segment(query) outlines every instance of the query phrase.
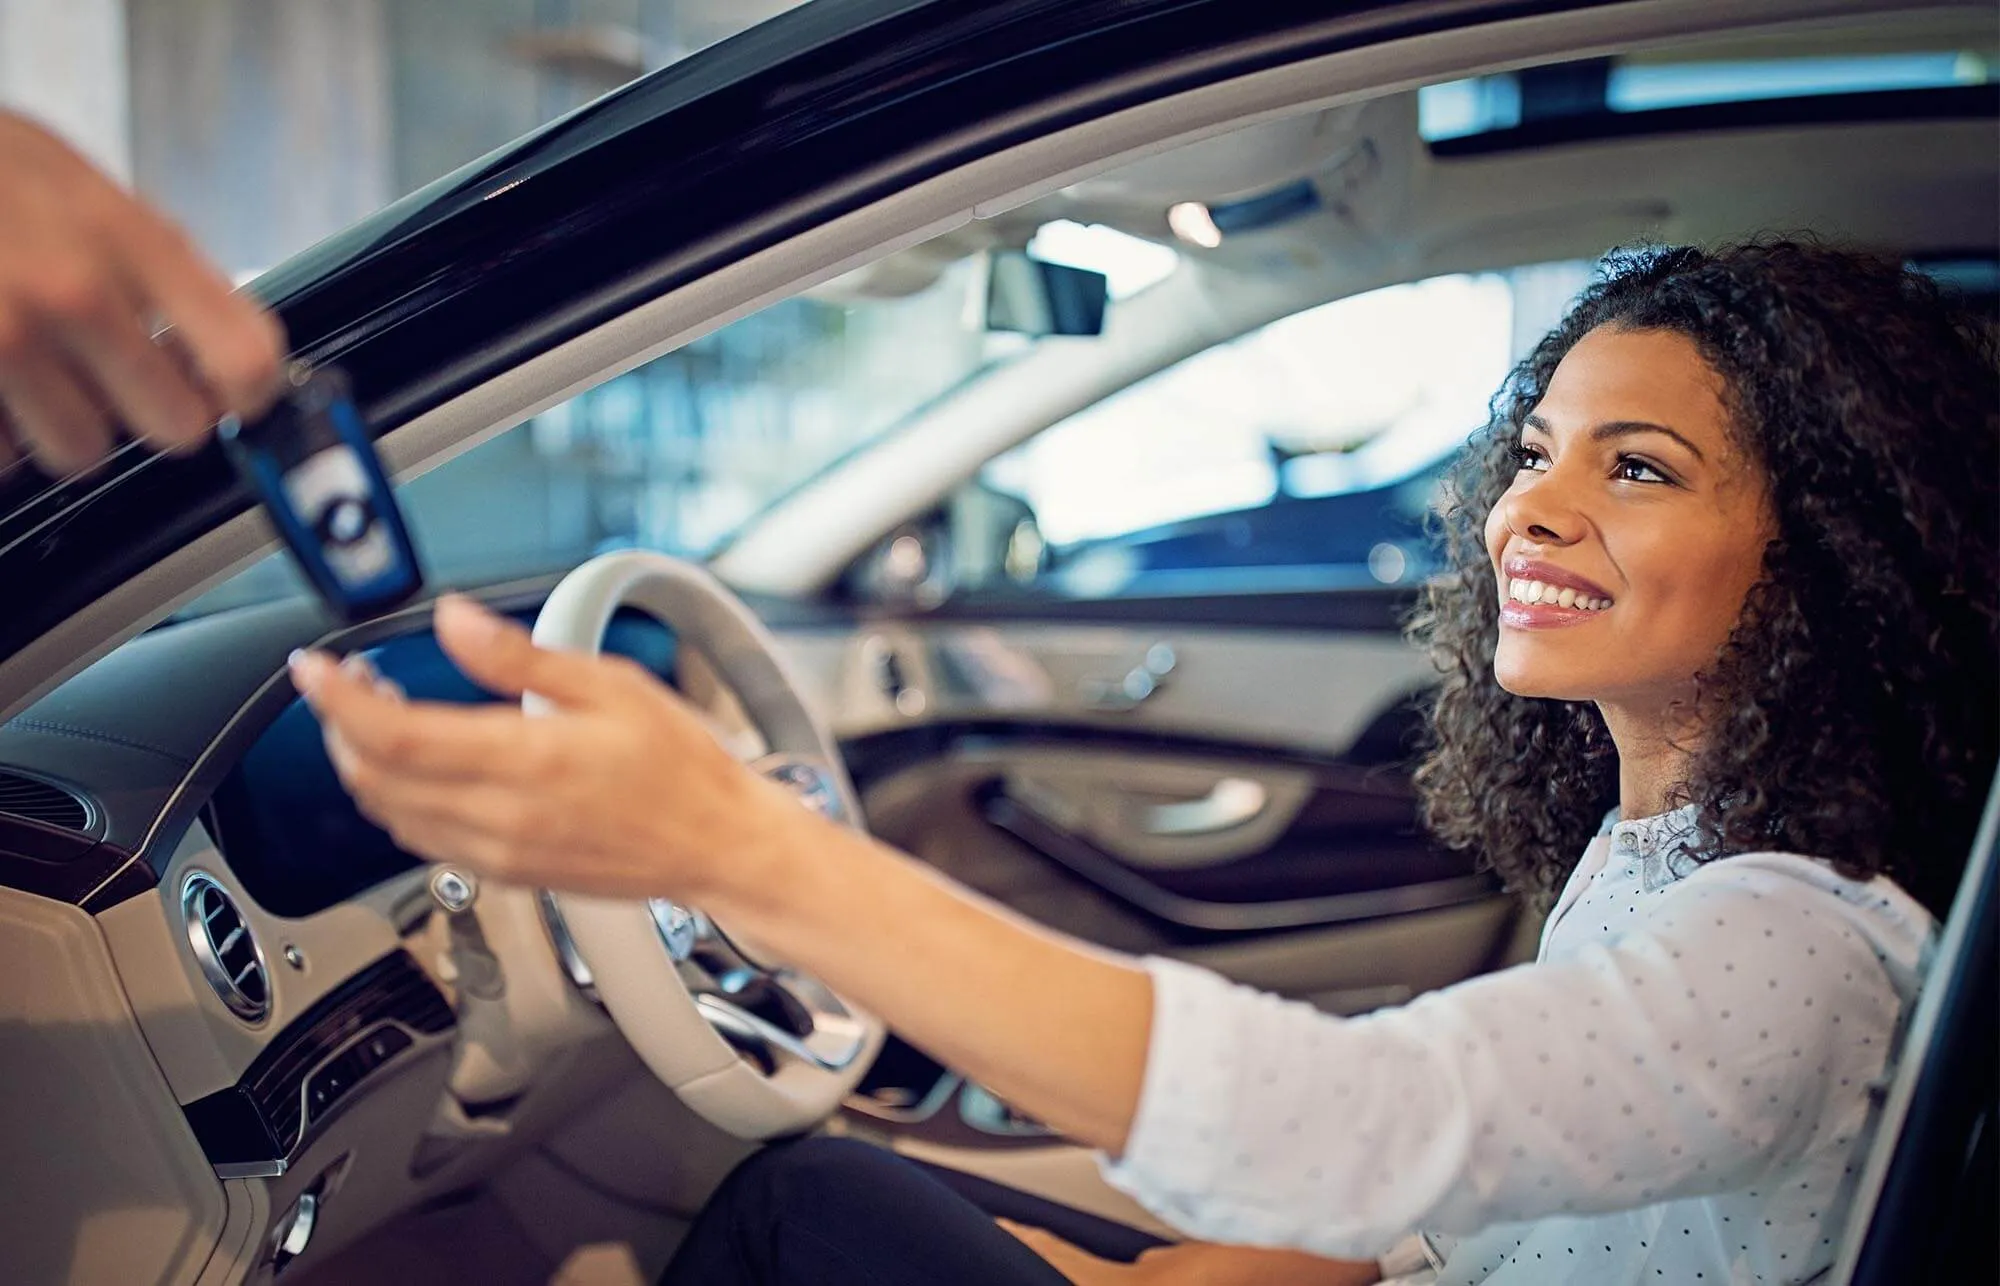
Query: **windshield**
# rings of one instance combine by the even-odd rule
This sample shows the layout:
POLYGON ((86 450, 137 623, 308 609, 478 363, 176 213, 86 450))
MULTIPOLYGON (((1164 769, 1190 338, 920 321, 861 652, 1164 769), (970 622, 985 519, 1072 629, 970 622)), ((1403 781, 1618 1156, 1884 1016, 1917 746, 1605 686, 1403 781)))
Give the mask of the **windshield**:
MULTIPOLYGON (((933 401, 1042 342, 1022 335, 986 331, 966 321, 981 284, 977 256, 945 265, 929 283, 899 297, 881 298, 879 284, 838 280, 814 293, 781 302, 599 385, 494 437, 398 489, 401 502, 434 587, 466 586, 564 570, 609 549, 641 546, 699 559, 763 509, 842 458, 910 420, 933 401)), ((307 592, 289 559, 275 554, 188 605, 181 618, 307 592)))

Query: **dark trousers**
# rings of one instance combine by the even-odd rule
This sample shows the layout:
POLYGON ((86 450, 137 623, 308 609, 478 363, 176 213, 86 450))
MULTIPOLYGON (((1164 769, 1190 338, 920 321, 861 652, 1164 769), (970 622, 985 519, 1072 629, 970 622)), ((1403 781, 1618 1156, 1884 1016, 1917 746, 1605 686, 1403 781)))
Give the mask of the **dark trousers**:
POLYGON ((1104 1257, 1128 1261, 1157 1240, 1135 1230, 976 1178, 914 1163, 871 1144, 842 1139, 812 1139, 765 1148, 733 1171, 697 1219, 659 1286, 1036 1286, 1065 1286, 1066 1278, 993 1222, 996 1215, 1047 1229, 1104 1257))

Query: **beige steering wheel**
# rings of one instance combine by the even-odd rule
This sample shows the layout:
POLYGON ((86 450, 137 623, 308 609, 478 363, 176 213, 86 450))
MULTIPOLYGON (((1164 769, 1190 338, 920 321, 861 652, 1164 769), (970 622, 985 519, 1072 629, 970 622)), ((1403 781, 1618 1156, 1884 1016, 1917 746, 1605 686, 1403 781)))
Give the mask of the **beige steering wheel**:
MULTIPOLYGON (((766 1138, 804 1130, 833 1113, 865 1072, 884 1039, 881 1022, 811 978, 741 945, 699 911, 661 900, 635 901, 553 892, 553 928, 566 935, 606 1010, 644 1062, 698 1114, 740 1138, 766 1138)), ((794 789, 805 804, 851 824, 860 814, 834 744, 800 699, 768 632, 738 599, 700 567, 661 554, 628 550, 598 557, 573 570, 554 590, 539 614, 532 637, 542 647, 596 653, 615 611, 632 606, 657 618, 713 665, 773 751, 751 765, 794 789)), ((530 692, 522 700, 528 715, 546 713, 547 702, 530 692)))

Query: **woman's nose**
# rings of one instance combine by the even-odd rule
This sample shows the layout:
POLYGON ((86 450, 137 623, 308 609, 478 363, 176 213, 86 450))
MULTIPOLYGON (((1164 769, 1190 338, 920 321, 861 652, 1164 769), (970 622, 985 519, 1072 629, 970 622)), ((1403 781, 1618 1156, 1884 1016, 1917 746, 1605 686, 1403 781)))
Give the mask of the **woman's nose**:
POLYGON ((1539 543, 1561 545, 1571 543, 1579 537, 1583 524, 1579 514, 1563 493, 1564 484, 1551 472, 1507 494, 1502 500, 1504 518, 1509 529, 1517 537, 1539 543))

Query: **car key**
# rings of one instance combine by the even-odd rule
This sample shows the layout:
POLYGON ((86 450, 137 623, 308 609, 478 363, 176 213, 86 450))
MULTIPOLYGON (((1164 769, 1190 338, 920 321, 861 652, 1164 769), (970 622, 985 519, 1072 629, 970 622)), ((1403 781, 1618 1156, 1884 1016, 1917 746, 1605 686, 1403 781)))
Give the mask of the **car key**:
POLYGON ((385 471, 368 436, 345 375, 335 367, 312 368, 298 362, 292 369, 291 387, 267 415, 248 425, 232 416, 223 420, 218 434, 237 471, 262 502, 299 567, 335 617, 349 624, 407 601, 424 588, 423 572, 385 471))

